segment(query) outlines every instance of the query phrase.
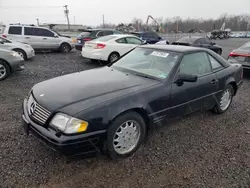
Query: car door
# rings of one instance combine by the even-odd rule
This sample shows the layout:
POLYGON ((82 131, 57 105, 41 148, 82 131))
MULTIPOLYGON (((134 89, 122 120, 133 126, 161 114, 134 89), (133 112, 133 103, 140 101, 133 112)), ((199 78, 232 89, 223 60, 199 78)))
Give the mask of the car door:
POLYGON ((42 37, 38 35, 39 31, 38 32, 38 28, 32 27, 24 27, 24 42, 30 45, 35 49, 44 49, 43 41, 42 37))
POLYGON ((60 40, 59 36, 58 36, 53 32, 45 28, 37 28, 36 31, 36 36, 40 37, 40 38, 42 41, 43 45, 43 49, 58 49, 60 44, 60 40))
POLYGON ((22 35, 23 31, 23 30, 22 26, 10 26, 8 30, 8 32, 7 37, 11 40, 20 41, 18 42, 23 42, 24 40, 24 36, 22 35))
POLYGON ((171 109, 169 113, 170 116, 173 117, 183 116, 184 115, 198 110, 212 108, 216 103, 216 99, 215 101, 214 94, 218 89, 218 80, 215 73, 213 73, 209 59, 206 52, 198 52, 190 54, 185 54, 179 66, 176 76, 175 81, 178 77, 178 75, 183 73, 186 74, 197 75, 198 77, 197 82, 185 82, 181 85, 176 83, 172 83, 171 98, 171 109))

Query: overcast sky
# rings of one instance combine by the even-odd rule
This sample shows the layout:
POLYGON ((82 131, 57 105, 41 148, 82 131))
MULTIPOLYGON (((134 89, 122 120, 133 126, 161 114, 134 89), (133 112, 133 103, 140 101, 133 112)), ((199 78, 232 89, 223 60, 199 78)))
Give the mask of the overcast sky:
POLYGON ((102 15, 105 14, 105 22, 110 23, 129 23, 134 18, 141 18, 145 23, 148 14, 154 17, 164 17, 162 18, 179 16, 185 18, 189 17, 196 18, 216 18, 225 13, 231 14, 250 13, 250 0, 239 0, 235 1, 229 0, 150 0, 152 1, 144 0, 76 0, 19 0, 0 0, 0 20, 6 24, 11 23, 23 23, 27 24, 32 23, 36 23, 36 18, 39 18, 40 23, 66 23, 66 19, 63 10, 63 5, 68 5, 70 18, 72 25, 74 22, 74 16, 76 24, 89 25, 97 25, 102 23, 102 15))

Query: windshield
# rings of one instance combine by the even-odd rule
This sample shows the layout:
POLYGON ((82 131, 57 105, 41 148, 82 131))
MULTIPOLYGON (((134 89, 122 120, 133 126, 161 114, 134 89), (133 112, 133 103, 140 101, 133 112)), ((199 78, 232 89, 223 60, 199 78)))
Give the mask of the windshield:
POLYGON ((87 37, 91 35, 92 31, 85 31, 83 32, 78 36, 84 37, 87 37))
POLYGON ((121 68, 125 70, 130 70, 136 72, 141 73, 145 75, 152 76, 156 78, 165 79, 169 74, 173 67, 176 63, 181 54, 179 53, 155 49, 141 48, 137 48, 116 62, 112 67, 117 68, 121 68))

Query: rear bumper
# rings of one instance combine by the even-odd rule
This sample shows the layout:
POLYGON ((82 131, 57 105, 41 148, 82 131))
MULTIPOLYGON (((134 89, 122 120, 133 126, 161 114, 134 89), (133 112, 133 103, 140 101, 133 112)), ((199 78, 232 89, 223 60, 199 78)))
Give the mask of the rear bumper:
POLYGON ((101 54, 99 50, 88 51, 84 50, 84 47, 81 53, 83 58, 84 57, 85 58, 98 60, 107 61, 108 57, 107 57, 104 55, 102 54, 106 54, 102 52, 101 54))
POLYGON ((25 99, 23 103, 23 112, 22 116, 23 122, 23 127, 25 131, 29 136, 29 132, 30 133, 36 137, 46 145, 46 146, 55 151, 58 151, 66 155, 75 155, 91 153, 95 153, 99 152, 99 144, 105 139, 105 135, 106 131, 97 131, 95 132, 78 135, 63 135, 65 134, 58 135, 56 131, 55 130, 51 128, 46 126, 42 126, 38 124, 29 118, 29 117, 26 104, 27 104, 27 100, 25 99))
POLYGON ((76 51, 77 50, 82 51, 82 46, 84 45, 80 44, 75 44, 76 51))

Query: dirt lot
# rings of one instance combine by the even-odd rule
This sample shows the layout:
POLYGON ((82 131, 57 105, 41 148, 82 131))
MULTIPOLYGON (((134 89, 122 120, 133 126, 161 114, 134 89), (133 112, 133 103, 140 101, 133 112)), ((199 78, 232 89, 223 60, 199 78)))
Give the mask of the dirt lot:
MULTIPOLYGON (((35 59, 27 62, 25 71, 17 73, 0 83, 0 187, 72 187, 76 188, 112 187, 120 188, 127 187, 142 187, 146 188, 167 187, 237 187, 250 186, 250 99, 249 95, 250 87, 250 76, 246 75, 243 86, 235 98, 230 109, 225 114, 218 116, 209 112, 197 113, 175 121, 164 127, 156 129, 150 133, 149 141, 132 157, 114 162, 102 155, 87 159, 70 159, 48 149, 32 136, 25 136, 21 124, 21 105, 23 99, 33 85, 41 81, 68 73, 99 67, 99 65, 86 62, 81 58, 78 51, 65 55, 57 53, 37 54, 35 59)), ((231 39, 227 40, 215 41, 222 46, 224 51, 223 56, 227 56, 231 49, 244 43, 244 39, 231 39)))

